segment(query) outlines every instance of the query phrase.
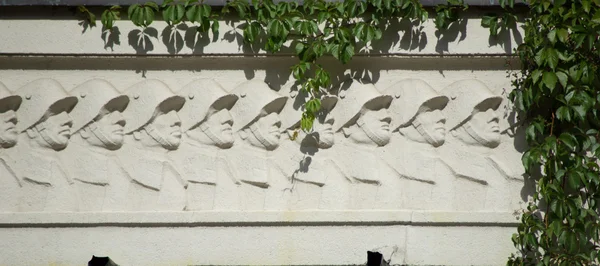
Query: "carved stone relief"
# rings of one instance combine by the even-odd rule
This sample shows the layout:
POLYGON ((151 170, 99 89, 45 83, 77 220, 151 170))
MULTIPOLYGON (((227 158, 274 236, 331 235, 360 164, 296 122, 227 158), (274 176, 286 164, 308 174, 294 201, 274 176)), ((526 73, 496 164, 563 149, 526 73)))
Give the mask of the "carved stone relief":
POLYGON ((69 176, 64 166, 59 159, 59 152, 67 147, 71 135, 73 122, 69 114, 77 103, 77 98, 69 95, 59 83, 51 79, 38 79, 18 89, 16 93, 23 99, 16 115, 18 121, 16 125, 19 133, 18 141, 14 147, 3 150, 2 159, 7 169, 13 176, 13 180, 7 182, 17 182, 18 188, 1 193, 8 194, 14 199, 18 198, 18 202, 12 211, 79 211, 78 202, 73 184, 73 177, 69 176))
POLYGON ((322 107, 310 132, 298 131, 303 103, 309 98, 305 92, 292 90, 273 91, 264 81, 249 80, 230 90, 211 79, 199 79, 174 90, 159 80, 145 80, 121 91, 108 81, 96 79, 85 82, 67 92, 57 81, 45 78, 34 81, 12 92, 0 83, 0 212, 111 211, 288 210, 401 209, 483 211, 515 211, 522 200, 523 170, 516 165, 513 157, 520 156, 514 147, 516 126, 505 130, 499 114, 503 99, 479 80, 459 80, 439 91, 420 79, 404 79, 380 91, 375 84, 352 80, 342 83, 337 95, 322 95, 322 107))
POLYGON ((182 143, 178 149, 170 152, 171 159, 181 169, 184 180, 188 183, 186 191, 186 210, 210 210, 214 207, 217 188, 223 188, 219 194, 228 194, 226 188, 234 192, 236 184, 229 162, 224 156, 221 150, 230 148, 234 145, 233 120, 230 111, 238 99, 236 95, 227 93, 216 81, 209 79, 194 80, 176 93, 185 98, 186 102, 179 112, 183 132, 182 143))
POLYGON ((452 83, 442 91, 450 100, 446 109, 449 118, 447 124, 451 136, 448 142, 441 150, 442 158, 449 164, 452 171, 462 181, 460 185, 455 186, 456 198, 456 207, 465 210, 496 210, 519 209, 520 191, 523 186, 522 180, 504 174, 508 170, 500 168, 503 163, 495 163, 495 159, 492 155, 493 149, 498 147, 501 139, 498 109, 503 99, 499 96, 494 94, 483 82, 476 80, 463 80, 452 83), (479 201, 473 201, 472 198, 483 199, 479 201))
POLYGON ((78 99, 78 103, 70 114, 73 119, 72 134, 69 145, 61 155, 61 161, 65 167, 68 174, 73 177, 74 182, 78 195, 80 209, 89 211, 114 210, 123 210, 121 203, 125 200, 125 194, 122 190, 127 186, 123 168, 123 162, 117 159, 114 151, 120 149, 124 142, 124 128, 126 121, 122 114, 130 102, 128 97, 119 93, 112 84, 104 80, 95 79, 86 82, 71 90, 70 94, 78 99))
POLYGON ((330 148, 335 144, 335 135, 333 129, 333 124, 335 120, 331 114, 331 110, 336 106, 338 98, 332 95, 325 95, 321 101, 321 110, 317 115, 311 132, 299 131, 302 112, 302 105, 308 98, 307 92, 303 91, 299 92, 291 91, 290 96, 282 113, 282 134, 293 141, 283 141, 281 145, 274 153, 274 157, 279 158, 275 162, 288 181, 292 183, 290 199, 288 203, 288 209, 293 210, 318 209, 334 206, 343 206, 343 195, 348 193, 335 193, 349 185, 346 183, 336 183, 335 169, 332 165, 330 148), (337 198, 323 198, 323 193, 331 195, 337 195, 337 198))
POLYGON ((117 153, 117 157, 122 161, 127 175, 131 180, 127 192, 127 208, 134 210, 184 210, 186 202, 185 193, 186 181, 182 178, 181 173, 167 155, 168 151, 175 150, 179 147, 182 135, 181 122, 177 112, 181 109, 185 102, 184 98, 173 93, 167 85, 157 80, 148 80, 136 84, 125 91, 131 102, 123 113, 126 121, 125 128, 125 144, 117 153))

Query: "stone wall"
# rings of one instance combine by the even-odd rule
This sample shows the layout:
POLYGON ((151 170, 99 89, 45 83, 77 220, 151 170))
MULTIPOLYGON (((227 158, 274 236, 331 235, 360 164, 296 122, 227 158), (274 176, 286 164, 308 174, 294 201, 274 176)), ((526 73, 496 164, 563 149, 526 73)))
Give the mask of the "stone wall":
POLYGON ((118 22, 120 36, 89 27, 61 8, 10 8, 0 11, 0 83, 0 146, 0 265, 82 265, 93 256, 109 256, 120 265, 341 265, 365 263, 367 250, 379 250, 392 264, 443 265, 501 265, 514 250, 510 239, 531 189, 519 159, 526 145, 507 96, 511 89, 509 69, 518 67, 508 53, 521 38, 518 30, 503 35, 497 40, 488 38, 487 29, 481 28, 477 9, 443 36, 436 34, 432 20, 415 32, 401 22, 384 36, 384 40, 354 58, 347 66, 327 57, 320 62, 332 72, 334 88, 326 97, 312 132, 295 134, 306 95, 299 91, 289 72, 296 59, 288 53, 273 55, 241 46, 240 30, 222 21, 220 36, 198 36, 192 27, 173 29, 158 21, 143 32, 128 22, 118 22))

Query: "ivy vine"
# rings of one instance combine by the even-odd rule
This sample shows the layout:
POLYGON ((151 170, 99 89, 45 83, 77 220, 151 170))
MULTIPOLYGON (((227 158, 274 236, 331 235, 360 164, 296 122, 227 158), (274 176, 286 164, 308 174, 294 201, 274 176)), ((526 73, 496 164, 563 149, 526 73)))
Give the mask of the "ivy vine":
MULTIPOLYGON (((565 0, 530 0, 528 17, 524 24, 524 41, 516 50, 521 62, 521 75, 513 81, 515 89, 511 92, 511 98, 527 123, 526 136, 530 148, 521 158, 529 175, 535 176, 536 190, 533 199, 522 216, 518 232, 513 237, 513 241, 519 252, 510 258, 509 265, 598 265, 600 261, 599 240, 600 226, 598 212, 600 201, 600 180, 598 160, 600 153, 599 133, 600 125, 600 82, 598 78, 600 58, 600 0, 569 1, 565 0)), ((497 23, 512 23, 508 16, 497 16, 497 23)), ((490 32, 494 32, 494 22, 490 22, 490 32)))
MULTIPOLYGON (((308 0, 301 6, 294 2, 280 2, 276 3, 272 0, 231 0, 217 12, 210 5, 204 4, 202 0, 190 0, 184 1, 168 0, 159 5, 154 2, 130 5, 127 11, 127 17, 135 25, 141 28, 139 41, 144 45, 149 36, 148 27, 154 22, 156 14, 160 13, 164 21, 174 29, 169 32, 175 35, 177 25, 188 22, 197 27, 198 34, 206 34, 210 29, 215 36, 219 30, 219 20, 226 15, 234 13, 240 21, 240 27, 243 31, 243 40, 247 45, 264 44, 264 50, 273 53, 279 52, 285 46, 292 47, 299 61, 292 68, 292 74, 301 89, 307 92, 310 97, 305 104, 299 129, 310 131, 316 115, 321 105, 320 98, 331 87, 331 78, 329 73, 318 61, 321 57, 330 55, 345 64, 351 60, 356 50, 382 38, 384 27, 393 19, 406 18, 418 25, 428 19, 429 13, 418 0, 349 0, 333 2, 322 0, 308 0)), ((461 0, 453 0, 448 5, 439 6, 439 12, 446 15, 434 18, 439 29, 444 29, 459 18, 457 11, 466 9, 461 0)), ((121 16, 121 6, 112 6, 104 11, 101 16, 103 32, 111 32, 114 28, 115 23, 121 16)), ((79 7, 79 12, 86 16, 91 26, 95 26, 95 15, 84 7, 79 7)), ((175 40, 176 36, 168 36, 175 40)))
MULTIPOLYGON (((596 265, 600 263, 599 240, 600 227, 598 211, 600 204, 600 174, 598 158, 600 154, 600 82, 598 75, 600 60, 600 0, 527 0, 528 12, 522 26, 525 32, 523 42, 515 51, 521 62, 521 72, 512 80, 514 88, 510 96, 526 129, 526 138, 530 148, 521 157, 526 170, 537 186, 532 200, 522 216, 518 231, 512 239, 518 252, 509 258, 508 265, 596 265)), ((171 28, 185 22, 196 24, 199 34, 218 33, 219 27, 218 21, 225 15, 235 13, 242 22, 243 38, 247 44, 264 44, 265 51, 277 53, 285 46, 293 47, 299 62, 291 68, 293 77, 311 97, 305 104, 301 122, 301 130, 310 131, 316 114, 321 106, 320 98, 331 86, 330 73, 317 62, 320 57, 331 55, 344 64, 351 60, 356 50, 382 38, 383 31, 392 19, 405 18, 417 26, 428 19, 429 13, 418 0, 348 0, 332 2, 323 0, 308 0, 301 6, 294 2, 274 2, 270 0, 232 0, 217 12, 201 0, 167 0, 160 6, 153 2, 129 6, 127 12, 128 18, 144 32, 159 12, 171 28)), ((489 30, 492 38, 509 29, 518 27, 514 0, 499 0, 503 12, 487 13, 482 17, 481 25, 489 30)), ((463 0, 450 0, 445 4, 436 6, 434 20, 437 30, 442 31, 460 19, 460 12, 469 9, 463 0)), ((116 20, 120 18, 121 6, 112 6, 102 13, 101 20, 104 31, 112 31, 116 20)), ((95 25, 95 15, 83 6, 77 10, 88 18, 91 26, 95 25)))

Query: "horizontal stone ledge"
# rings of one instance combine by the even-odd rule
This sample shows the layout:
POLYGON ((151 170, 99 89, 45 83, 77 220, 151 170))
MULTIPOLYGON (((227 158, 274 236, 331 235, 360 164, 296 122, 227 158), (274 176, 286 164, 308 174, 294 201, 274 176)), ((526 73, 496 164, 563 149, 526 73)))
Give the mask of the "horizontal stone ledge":
MULTIPOLYGON (((189 55, 145 55, 141 56, 131 55, 29 55, 23 54, 15 55, 1 54, 0 59, 0 69, 39 70, 101 70, 105 69, 114 70, 153 70, 157 71, 166 70, 195 70, 245 70, 252 71, 270 69, 288 69, 291 76, 291 67, 298 62, 297 58, 290 56, 271 56, 259 55, 255 56, 233 55, 229 56, 189 55)), ((413 71, 468 70, 481 70, 504 71, 508 69, 520 70, 520 63, 518 57, 503 55, 492 56, 472 55, 438 55, 426 56, 408 55, 404 56, 392 55, 385 56, 355 56, 349 64, 343 65, 333 57, 324 57, 318 60, 325 68, 331 70, 340 68, 349 69, 392 70, 404 69, 413 71)))
MULTIPOLYGON (((108 0, 110 1, 102 0, 4 0, 0 2, 0 6, 77 6, 81 5, 92 6, 103 6, 122 5, 126 6, 136 4, 142 4, 148 1, 144 0, 108 0)), ((472 6, 500 6, 500 0, 464 0, 465 3, 472 6)), ((447 3, 447 0, 421 0, 420 2, 425 6, 434 6, 447 3)), ((204 3, 213 6, 223 6, 230 1, 224 0, 205 0, 204 3)), ((297 2, 301 3, 304 1, 284 0, 274 1, 277 2, 297 2)), ((525 2, 521 0, 516 0, 515 4, 525 4, 525 2)), ((156 3, 161 4, 165 1, 162 0, 155 0, 156 3)), ((335 0, 325 0, 328 2, 335 2, 335 0)))
MULTIPOLYGON (((58 10, 56 14, 44 12, 27 16, 27 12, 14 14, 7 11, 0 13, 1 24, 0 35, 10 37, 0 43, 0 51, 4 54, 73 55, 157 55, 161 56, 200 55, 220 55, 224 56, 239 55, 246 56, 258 55, 273 56, 273 54, 264 50, 264 44, 257 44, 254 48, 243 44, 242 24, 233 20, 233 26, 225 20, 219 21, 219 32, 216 36, 210 32, 205 35, 199 35, 194 24, 185 22, 174 29, 163 21, 156 21, 143 31, 130 21, 120 20, 115 22, 115 26, 118 30, 103 32, 99 20, 96 27, 89 27, 70 12, 58 10)), ((513 51, 522 41, 524 34, 519 27, 501 34, 496 38, 491 38, 488 29, 481 26, 481 18, 485 12, 473 12, 470 17, 456 24, 443 34, 438 33, 432 18, 417 27, 413 27, 407 23, 396 23, 385 30, 381 40, 375 42, 366 50, 357 49, 356 54, 370 56, 393 55, 438 56, 445 55, 480 55, 484 56, 511 55, 513 51)), ((293 41, 288 41, 278 54, 289 56, 295 53, 293 41)))
POLYGON ((366 226, 391 225, 440 226, 515 226, 520 223, 515 213, 503 212, 462 212, 393 210, 371 211, 357 211, 215 211, 179 212, 149 212, 77 213, 0 213, 0 227, 6 228, 19 227, 81 227, 104 226, 178 227, 195 226, 295 226, 362 225, 366 226))

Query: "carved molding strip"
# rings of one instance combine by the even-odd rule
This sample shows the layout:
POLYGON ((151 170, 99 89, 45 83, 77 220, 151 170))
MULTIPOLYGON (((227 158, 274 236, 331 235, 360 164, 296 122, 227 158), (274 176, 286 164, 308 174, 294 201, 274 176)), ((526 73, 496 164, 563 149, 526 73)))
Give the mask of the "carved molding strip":
POLYGON ((77 227, 100 226, 104 225, 125 226, 188 226, 192 225, 203 226, 266 226, 289 225, 297 226, 308 225, 386 225, 455 226, 472 226, 477 225, 512 226, 519 223, 514 214, 505 212, 457 212, 390 210, 363 210, 359 211, 283 211, 237 212, 209 211, 205 212, 159 212, 117 213, 57 213, 53 214, 39 213, 20 213, 0 214, 0 227, 60 227, 64 226, 77 227))
POLYGON ((121 93, 109 81, 96 79, 85 82, 67 92, 59 82, 47 77, 30 82, 13 93, 0 83, 0 193, 0 212, 79 212, 183 211, 318 210, 372 210, 504 211, 511 212, 520 208, 528 193, 523 181, 520 155, 515 148, 515 125, 500 117, 501 108, 508 108, 500 96, 480 80, 459 80, 444 88, 436 89, 423 80, 404 79, 387 88, 377 88, 375 84, 352 80, 340 84, 336 95, 324 95, 321 109, 311 133, 300 132, 294 141, 289 140, 298 126, 302 104, 308 96, 293 89, 276 92, 262 81, 250 80, 229 91, 213 79, 198 79, 174 91, 160 80, 146 80, 132 86, 121 93))

